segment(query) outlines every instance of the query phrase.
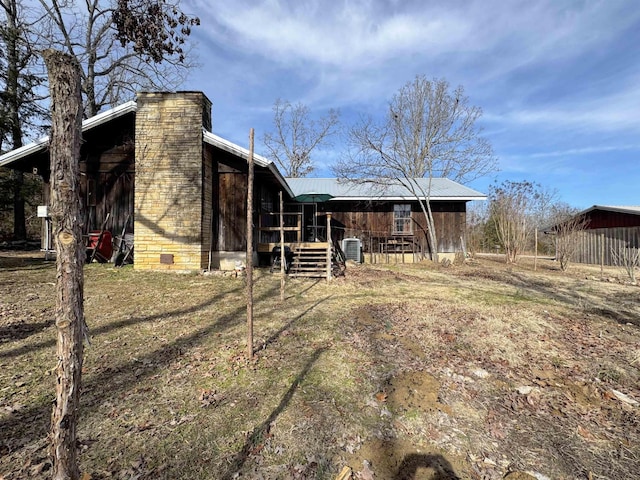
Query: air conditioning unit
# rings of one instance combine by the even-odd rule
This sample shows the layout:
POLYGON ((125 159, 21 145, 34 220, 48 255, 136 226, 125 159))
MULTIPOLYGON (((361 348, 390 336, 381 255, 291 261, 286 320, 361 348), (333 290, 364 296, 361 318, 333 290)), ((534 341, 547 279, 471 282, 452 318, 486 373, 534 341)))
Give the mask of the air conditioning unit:
POLYGON ((342 249, 345 255, 346 259, 354 261, 358 263, 362 263, 362 249, 361 240, 357 238, 346 238, 342 240, 342 249))

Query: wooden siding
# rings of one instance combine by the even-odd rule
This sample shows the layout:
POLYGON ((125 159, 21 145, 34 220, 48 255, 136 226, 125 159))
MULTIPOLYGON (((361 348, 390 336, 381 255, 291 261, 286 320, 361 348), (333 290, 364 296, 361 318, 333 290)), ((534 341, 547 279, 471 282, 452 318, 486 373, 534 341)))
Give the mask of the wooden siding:
POLYGON ((216 251, 217 247, 218 233, 218 222, 214 221, 214 212, 218 212, 218 198, 217 194, 218 188, 218 175, 217 168, 214 168, 213 154, 209 148, 204 148, 203 155, 202 173, 203 177, 202 204, 202 231, 201 235, 202 241, 201 264, 208 267, 210 252, 216 251))
POLYGON ((574 260, 576 263, 599 264, 603 261, 603 265, 614 266, 612 250, 618 251, 629 248, 636 249, 640 248, 640 227, 621 227, 619 228, 612 228, 592 229, 581 232, 577 235, 578 248, 574 260))
MULTIPOLYGON (((329 202, 319 205, 319 210, 333 212, 333 229, 336 233, 334 239, 340 240, 344 238, 355 237, 362 239, 364 248, 376 250, 381 239, 393 236, 393 226, 394 222, 393 209, 394 204, 410 203, 412 207, 413 230, 412 235, 417 245, 421 247, 423 252, 427 252, 426 229, 426 223, 423 212, 417 202, 402 201, 394 202, 361 202, 329 202)), ((432 209, 438 244, 438 253, 445 253, 461 251, 461 237, 465 234, 466 211, 466 202, 432 202, 432 209)))
POLYGON ((105 227, 115 236, 120 234, 125 225, 127 216, 130 216, 127 231, 133 232, 134 194, 135 184, 134 154, 132 145, 120 145, 103 152, 96 152, 86 156, 80 164, 81 177, 80 191, 84 212, 85 232, 96 230, 100 229, 107 215, 111 214, 105 227))
POLYGON ((247 195, 247 188, 246 175, 243 173, 219 172, 219 179, 218 233, 218 249, 221 251, 241 251, 246 248, 246 210, 245 206, 247 195))
POLYGON ((593 210, 587 214, 589 221, 587 229, 596 229, 616 227, 640 227, 640 215, 628 213, 607 211, 603 210, 593 210))

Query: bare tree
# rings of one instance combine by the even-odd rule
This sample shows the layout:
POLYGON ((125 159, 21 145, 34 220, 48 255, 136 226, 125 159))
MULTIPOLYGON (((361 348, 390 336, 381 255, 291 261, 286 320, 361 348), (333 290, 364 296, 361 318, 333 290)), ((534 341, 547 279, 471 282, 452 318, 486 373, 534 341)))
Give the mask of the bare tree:
MULTIPOLYGON (((3 15, 0 32, 0 88, 0 152, 6 140, 9 144, 9 148, 14 149, 21 147, 25 128, 29 128, 34 117, 42 118, 46 113, 39 105, 36 92, 45 79, 41 75, 34 74, 33 68, 38 56, 32 48, 29 31, 33 26, 26 23, 23 18, 24 8, 19 0, 0 0, 0 11, 3 15)), ((13 170, 8 183, 12 196, 13 220, 13 235, 15 239, 22 240, 26 238, 25 199, 28 185, 25 181, 23 172, 13 170)))
POLYGON ((193 26, 199 24, 199 18, 185 15, 178 8, 178 2, 163 0, 88 0, 81 2, 61 0, 40 0, 42 20, 47 28, 42 39, 48 46, 67 53, 76 59, 81 66, 82 91, 84 98, 84 114, 88 117, 95 115, 105 106, 117 104, 140 89, 172 89, 182 82, 186 70, 190 65, 187 61, 188 48, 186 42, 193 26))
POLYGON ((335 134, 339 123, 339 111, 331 109, 327 115, 317 120, 312 120, 309 108, 301 102, 293 105, 289 102, 278 99, 273 106, 274 116, 274 131, 264 135, 263 141, 269 153, 283 170, 285 176, 297 178, 309 175, 315 168, 311 155, 312 151, 318 147, 329 145, 330 137, 335 134))
POLYGON ((471 181, 496 169, 496 161, 489 142, 480 135, 481 131, 476 123, 482 114, 481 108, 471 105, 461 86, 452 91, 445 79, 428 80, 425 76, 417 76, 414 80, 404 85, 391 100, 386 117, 381 121, 376 122, 371 118, 365 119, 351 129, 349 133, 350 150, 346 158, 338 162, 334 169, 336 176, 347 181, 372 184, 382 188, 391 184, 400 185, 408 189, 418 202, 425 218, 432 259, 438 261, 436 232, 430 203, 432 178, 443 177, 462 182, 471 181), (416 179, 428 177, 426 188, 416 179))
POLYGON ((560 264, 561 271, 566 271, 578 250, 579 246, 578 235, 588 227, 589 219, 582 215, 578 215, 576 209, 562 203, 559 203, 552 206, 552 216, 554 224, 550 231, 555 237, 555 258, 560 264))
POLYGON ((535 226, 533 216, 540 198, 540 186, 529 181, 518 182, 506 181, 501 184, 492 186, 489 195, 490 202, 489 211, 490 219, 494 224, 496 233, 500 244, 505 250, 505 258, 507 263, 516 263, 519 257, 525 249, 531 233, 535 226))
MULTIPOLYGON (((488 222, 488 208, 485 202, 474 202, 474 204, 467 208, 466 217, 466 244, 469 255, 473 258, 478 253, 486 249, 488 238, 486 226, 488 222)), ((489 241, 491 245, 496 244, 489 241)))
POLYGON ((636 269, 640 268, 640 249, 631 245, 623 245, 616 248, 611 247, 611 253, 613 264, 624 269, 633 285, 636 285, 636 269))

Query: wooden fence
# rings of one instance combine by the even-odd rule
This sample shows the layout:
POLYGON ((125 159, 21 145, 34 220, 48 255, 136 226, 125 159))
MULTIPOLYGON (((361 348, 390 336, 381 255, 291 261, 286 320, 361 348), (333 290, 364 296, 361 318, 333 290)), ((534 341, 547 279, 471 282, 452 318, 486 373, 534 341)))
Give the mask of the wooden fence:
POLYGON ((640 246, 640 227, 620 227, 618 228, 607 228, 586 230, 577 234, 578 247, 573 259, 575 263, 598 264, 603 264, 609 266, 615 266, 612 251, 621 252, 629 248, 637 250, 640 246))

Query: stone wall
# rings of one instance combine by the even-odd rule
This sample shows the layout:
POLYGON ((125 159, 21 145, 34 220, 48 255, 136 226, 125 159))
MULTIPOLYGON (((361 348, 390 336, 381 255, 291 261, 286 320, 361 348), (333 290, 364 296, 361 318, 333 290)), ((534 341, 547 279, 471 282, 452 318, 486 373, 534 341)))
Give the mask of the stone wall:
POLYGON ((135 142, 135 268, 145 270, 195 271, 205 267, 203 250, 208 251, 209 245, 203 241, 203 231, 208 230, 208 225, 203 224, 205 220, 210 224, 210 217, 203 218, 203 119, 210 118, 211 103, 203 94, 198 92, 179 92, 175 93, 139 93, 137 99, 135 142))

